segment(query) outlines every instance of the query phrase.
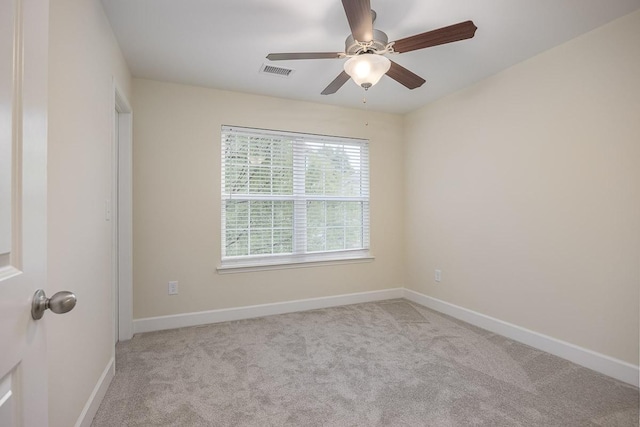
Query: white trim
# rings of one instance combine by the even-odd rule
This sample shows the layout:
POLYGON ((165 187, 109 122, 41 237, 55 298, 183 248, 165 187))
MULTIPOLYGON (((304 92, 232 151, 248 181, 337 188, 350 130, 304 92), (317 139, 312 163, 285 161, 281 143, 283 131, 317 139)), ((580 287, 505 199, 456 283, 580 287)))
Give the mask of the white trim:
POLYGON ((341 254, 343 257, 335 256, 331 258, 326 257, 333 253, 323 253, 325 259, 319 256, 316 260, 312 257, 307 258, 303 256, 295 257, 273 257, 273 259, 264 258, 247 260, 245 259, 232 260, 234 259, 223 260, 222 265, 217 267, 217 272, 220 274, 239 273, 270 270, 276 270, 297 268, 338 265, 355 263, 372 262, 376 258, 359 250, 357 254, 341 254))
POLYGON ((109 361, 87 401, 74 427, 90 427, 93 420, 115 374, 115 359, 113 356, 109 361))
POLYGON ((543 334, 479 313, 405 288, 404 293, 404 298, 416 303, 479 327, 565 359, 637 387, 639 386, 639 367, 615 358, 610 357, 543 334))
POLYGON ((119 134, 118 130, 119 126, 118 94, 114 78, 112 84, 114 89, 112 93, 111 118, 111 143, 112 147, 111 170, 111 191, 110 198, 105 207, 105 221, 111 221, 111 265, 112 297, 113 319, 113 336, 114 348, 111 355, 115 354, 115 345, 118 341, 118 326, 119 310, 118 295, 119 291, 118 276, 118 214, 118 196, 119 134))
POLYGON ((114 233, 114 244, 118 246, 114 247, 114 274, 117 274, 117 295, 114 295, 114 299, 118 306, 116 311, 118 315, 116 337, 121 341, 130 339, 133 335, 133 310, 132 237, 132 140, 132 109, 126 97, 113 79, 114 107, 118 113, 114 120, 118 119, 118 135, 113 138, 119 143, 115 149, 117 157, 115 163, 117 168, 114 172, 115 177, 114 192, 118 199, 113 201, 116 208, 113 215, 114 233))
POLYGON ((134 333, 138 333, 178 328, 245 319, 331 307, 399 298, 403 298, 403 287, 382 290, 324 297, 250 306, 164 316, 137 319, 133 320, 134 333))

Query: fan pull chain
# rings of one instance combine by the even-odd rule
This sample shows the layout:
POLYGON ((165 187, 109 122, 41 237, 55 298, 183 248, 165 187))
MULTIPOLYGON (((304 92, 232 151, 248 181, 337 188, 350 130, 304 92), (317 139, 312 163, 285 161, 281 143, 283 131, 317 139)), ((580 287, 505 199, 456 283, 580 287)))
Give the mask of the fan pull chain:
POLYGON ((366 116, 365 123, 365 127, 368 127, 369 123, 368 122, 369 113, 368 115, 368 108, 366 96, 366 92, 364 97, 363 95, 363 102, 365 109, 365 118, 366 116))

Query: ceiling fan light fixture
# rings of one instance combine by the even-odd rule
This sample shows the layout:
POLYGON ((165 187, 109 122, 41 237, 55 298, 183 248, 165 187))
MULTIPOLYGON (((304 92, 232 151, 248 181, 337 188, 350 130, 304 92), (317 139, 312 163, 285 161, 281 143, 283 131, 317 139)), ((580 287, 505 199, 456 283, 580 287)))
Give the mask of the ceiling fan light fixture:
POLYGON ((390 69, 391 61, 384 56, 370 53, 364 53, 351 58, 344 63, 344 70, 352 79, 356 84, 365 88, 366 89, 376 84, 385 73, 390 69))

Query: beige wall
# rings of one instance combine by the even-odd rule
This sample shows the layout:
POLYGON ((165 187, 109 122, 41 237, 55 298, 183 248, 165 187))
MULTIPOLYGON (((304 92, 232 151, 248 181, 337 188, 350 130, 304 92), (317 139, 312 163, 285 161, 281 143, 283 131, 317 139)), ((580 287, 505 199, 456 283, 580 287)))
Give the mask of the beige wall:
POLYGON ((402 117, 394 115, 361 111, 316 104, 144 80, 134 80, 134 318, 140 318, 367 291, 403 286, 404 282, 402 228, 402 146, 403 142, 402 117), (371 189, 371 245, 376 261, 365 263, 219 275, 215 269, 220 263, 220 129, 222 124, 364 138, 370 138, 371 189), (179 295, 167 295, 167 281, 179 280, 179 295))
POLYGON ((408 284, 411 289, 631 363, 638 364, 640 251, 640 12, 636 12, 406 116, 406 201, 405 218, 408 284), (433 279, 436 267, 442 269, 442 284, 435 284, 433 279))
POLYGON ((62 316, 47 315, 50 425, 54 427, 66 427, 74 425, 98 380, 114 352, 113 337, 111 263, 111 223, 105 221, 105 201, 110 199, 111 185, 113 75, 124 94, 131 96, 131 78, 98 0, 52 0, 50 6, 50 48, 48 182, 48 295, 60 290, 71 290, 77 294, 78 304, 73 311, 62 316))

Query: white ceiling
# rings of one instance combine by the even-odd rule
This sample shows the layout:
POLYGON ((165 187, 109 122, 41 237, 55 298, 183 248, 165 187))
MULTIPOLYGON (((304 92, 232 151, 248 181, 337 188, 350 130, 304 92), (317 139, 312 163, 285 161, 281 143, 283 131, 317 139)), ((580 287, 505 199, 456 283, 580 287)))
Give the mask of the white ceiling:
MULTIPOLYGON (((349 80, 335 95, 319 94, 342 70, 343 59, 279 61, 270 64, 295 69, 289 78, 258 73, 261 65, 270 62, 264 58, 269 52, 344 52, 344 42, 350 31, 340 0, 101 0, 133 76, 137 77, 359 108, 363 108, 364 90, 349 80)), ((387 33, 391 41, 467 20, 473 20, 478 29, 473 39, 396 55, 391 59, 428 80, 422 87, 411 91, 386 76, 367 92, 367 109, 400 113, 412 111, 438 98, 462 88, 617 18, 640 8, 640 0, 371 0, 371 6, 378 14, 374 27, 387 33)))

